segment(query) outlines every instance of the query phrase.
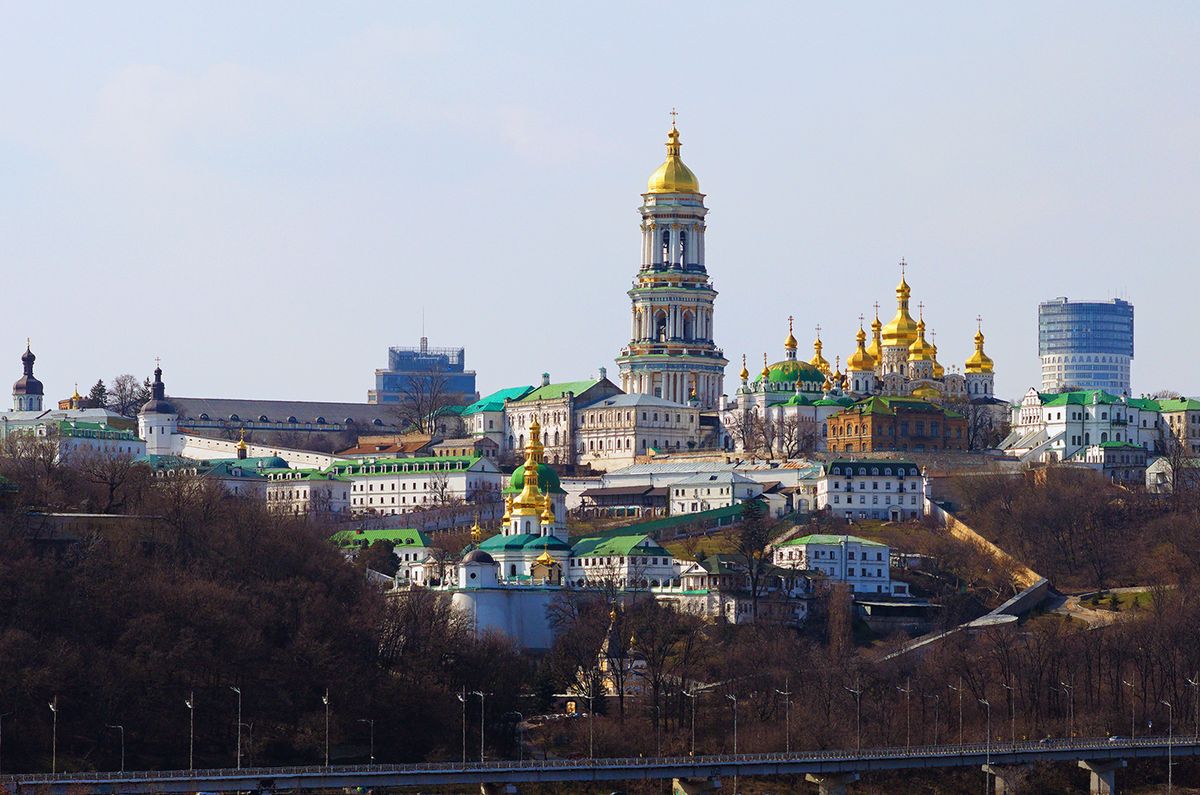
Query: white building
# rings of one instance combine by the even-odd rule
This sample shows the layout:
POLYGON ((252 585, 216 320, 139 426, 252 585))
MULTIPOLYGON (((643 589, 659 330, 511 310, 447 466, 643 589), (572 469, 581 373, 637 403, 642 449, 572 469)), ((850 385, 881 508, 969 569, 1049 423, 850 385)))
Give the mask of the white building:
POLYGON ((421 457, 417 458, 369 458, 335 463, 328 471, 348 480, 351 485, 351 510, 356 515, 372 513, 394 515, 414 510, 455 502, 493 502, 500 498, 502 475, 496 463, 484 457, 421 457))
POLYGON ((567 572, 568 585, 577 588, 611 588, 626 590, 679 586, 680 565, 669 552, 648 535, 604 533, 577 539, 572 547, 567 572))
POLYGON ((1119 397, 1100 390, 1054 393, 1042 393, 1031 387, 1012 411, 1012 427, 1010 435, 999 444, 999 449, 1026 461, 1066 461, 1085 448, 1108 442, 1129 442, 1151 452, 1160 447, 1162 438, 1161 402, 1152 399, 1119 397))
POLYGON ((579 410, 603 399, 621 394, 621 390, 607 378, 605 369, 601 367, 598 378, 584 381, 556 383, 551 382, 549 374, 543 372, 541 385, 518 399, 508 399, 505 403, 505 418, 507 437, 501 449, 501 458, 516 459, 525 450, 530 437, 530 426, 536 421, 539 426, 540 442, 544 448, 546 461, 553 464, 574 464, 578 446, 575 440, 576 416, 579 410))
POLYGON ((288 470, 267 473, 266 496, 268 509, 286 515, 300 516, 317 515, 342 515, 350 513, 350 484, 347 479, 333 474, 311 470, 288 470))
POLYGON ((670 515, 676 515, 695 513, 728 507, 760 496, 763 492, 762 484, 735 471, 717 473, 699 474, 674 483, 670 488, 670 515))
POLYGON ((908 595, 907 583, 892 583, 890 576, 890 549, 885 544, 849 535, 812 534, 786 541, 774 549, 773 558, 776 566, 820 573, 830 582, 846 583, 855 595, 882 594, 893 596, 908 595))
POLYGON ((920 518, 926 514, 925 498, 927 487, 925 478, 917 465, 910 462, 881 459, 866 460, 835 460, 827 464, 825 476, 817 485, 817 509, 829 509, 833 516, 849 519, 873 519, 897 521, 920 518))
POLYGON ((644 456, 652 452, 689 451, 698 447, 700 436, 700 412, 698 403, 680 404, 650 395, 640 394, 620 394, 604 398, 577 409, 575 424, 577 447, 576 463, 589 465, 600 470, 616 469, 634 464, 637 456, 644 456))

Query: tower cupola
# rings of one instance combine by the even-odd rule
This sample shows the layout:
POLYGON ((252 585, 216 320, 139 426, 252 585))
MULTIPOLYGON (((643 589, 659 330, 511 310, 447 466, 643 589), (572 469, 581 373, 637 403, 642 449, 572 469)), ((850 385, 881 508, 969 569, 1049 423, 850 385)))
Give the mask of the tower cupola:
POLYGON ((23 375, 13 384, 13 411, 41 411, 43 407, 44 386, 34 375, 32 371, 37 357, 32 353, 29 340, 27 340, 27 348, 21 358, 23 369, 23 375))

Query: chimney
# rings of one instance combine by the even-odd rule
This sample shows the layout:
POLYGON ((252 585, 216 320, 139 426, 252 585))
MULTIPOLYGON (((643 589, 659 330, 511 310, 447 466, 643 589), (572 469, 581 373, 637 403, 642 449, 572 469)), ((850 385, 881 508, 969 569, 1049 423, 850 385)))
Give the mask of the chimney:
POLYGON ((548 386, 550 383, 550 378, 549 373, 542 373, 542 381, 541 386, 548 386))
POLYGON ((599 367, 599 380, 606 380, 606 367, 599 367))

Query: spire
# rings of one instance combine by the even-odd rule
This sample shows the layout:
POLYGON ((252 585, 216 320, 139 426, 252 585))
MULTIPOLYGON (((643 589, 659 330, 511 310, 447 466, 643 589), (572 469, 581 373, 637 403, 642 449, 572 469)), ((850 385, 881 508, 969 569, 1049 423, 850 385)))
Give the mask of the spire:
POLYGON ((245 459, 248 455, 248 446, 245 437, 245 428, 244 426, 240 428, 239 442, 235 445, 238 459, 245 459))
POLYGON ((883 343, 890 347, 909 347, 915 341, 917 334, 916 324, 911 317, 909 310, 909 302, 911 295, 911 289, 906 280, 906 262, 902 259, 900 263, 902 273, 900 282, 896 288, 897 306, 897 311, 895 316, 887 325, 882 328, 881 335, 883 343))
POLYGON ((763 354, 763 369, 761 372, 761 376, 764 381, 768 379, 770 374, 770 370, 768 364, 768 357, 765 351, 763 354))
POLYGON ((529 428, 530 438, 526 448, 526 457, 523 468, 523 486, 522 490, 513 501, 514 510, 511 512, 517 515, 537 515, 541 506, 542 500, 539 488, 539 466, 542 462, 542 458, 544 449, 540 438, 541 430, 540 424, 535 417, 529 428))
POLYGON ((747 366, 747 359, 746 354, 742 353, 742 367, 739 376, 743 384, 748 381, 749 376, 749 372, 747 366))
POLYGON ((879 318, 879 303, 875 301, 874 306, 875 313, 871 326, 871 342, 867 350, 877 364, 881 361, 882 355, 882 345, 881 334, 883 325, 879 318))
POLYGON ((676 112, 673 108, 672 113, 672 124, 666 144, 667 154, 666 161, 648 178, 647 193, 700 193, 699 184, 695 174, 681 161, 681 150, 680 135, 675 123, 676 112))
POLYGON ((830 372, 829 363, 822 355, 823 345, 820 335, 821 329, 819 325, 815 327, 816 335, 813 345, 814 355, 809 363, 827 376, 830 372))
POLYGON ((981 328, 982 318, 977 316, 977 332, 974 337, 975 351, 965 362, 965 373, 989 374, 994 372, 994 362, 984 351, 984 344, 985 338, 981 328))

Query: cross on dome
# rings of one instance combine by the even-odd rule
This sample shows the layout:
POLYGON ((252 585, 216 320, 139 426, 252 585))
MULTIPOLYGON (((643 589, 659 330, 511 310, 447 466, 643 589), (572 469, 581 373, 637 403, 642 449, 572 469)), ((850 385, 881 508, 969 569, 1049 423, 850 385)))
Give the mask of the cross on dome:
POLYGON ((670 115, 672 118, 672 127, 674 128, 676 125, 676 118, 678 114, 676 109, 673 105, 670 115))

